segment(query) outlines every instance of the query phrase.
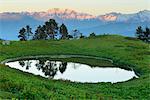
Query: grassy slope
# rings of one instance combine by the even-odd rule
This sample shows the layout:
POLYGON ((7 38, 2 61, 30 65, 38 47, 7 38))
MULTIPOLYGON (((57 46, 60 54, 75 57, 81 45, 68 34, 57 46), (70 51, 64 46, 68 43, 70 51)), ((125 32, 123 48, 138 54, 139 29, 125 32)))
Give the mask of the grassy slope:
POLYGON ((93 39, 70 40, 52 41, 30 41, 14 42, 9 46, 2 46, 0 42, 0 61, 5 60, 3 59, 18 57, 23 56, 40 55, 63 54, 71 54, 86 55, 102 57, 112 59, 116 65, 120 65, 124 67, 128 66, 132 68, 142 75, 139 77, 141 78, 126 82, 114 84, 106 83, 89 84, 73 83, 66 81, 60 81, 48 80, 37 76, 31 75, 27 73, 23 73, 17 70, 9 68, 3 65, 0 65, 0 98, 14 97, 17 98, 46 98, 65 99, 69 98, 74 97, 82 99, 86 97, 89 98, 96 98, 94 99, 103 98, 129 99, 146 99, 150 98, 150 70, 150 65, 149 61, 150 57, 149 45, 142 42, 138 40, 134 40, 120 36, 102 36, 97 38, 93 39))

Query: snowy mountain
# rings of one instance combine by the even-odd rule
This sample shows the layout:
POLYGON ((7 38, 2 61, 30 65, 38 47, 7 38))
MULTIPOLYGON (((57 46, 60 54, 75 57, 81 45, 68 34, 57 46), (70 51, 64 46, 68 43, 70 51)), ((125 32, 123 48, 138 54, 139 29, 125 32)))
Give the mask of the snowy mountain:
POLYGON ((13 39, 11 40, 17 39, 17 36, 19 29, 27 25, 29 25, 33 28, 33 32, 35 30, 38 25, 42 25, 45 21, 51 18, 55 19, 59 24, 63 23, 68 26, 69 31, 73 30, 74 29, 79 29, 84 35, 88 35, 89 33, 94 32, 98 34, 108 33, 111 34, 118 34, 130 36, 134 36, 135 30, 136 27, 140 25, 146 27, 146 26, 150 27, 150 11, 148 10, 140 11, 136 13, 132 14, 125 14, 113 12, 102 15, 96 16, 89 14, 85 13, 77 12, 73 10, 67 9, 61 9, 55 8, 53 9, 49 9, 48 11, 38 12, 8 12, 0 13, 0 38, 7 39, 13 39))
POLYGON ((0 13, 0 18, 3 20, 12 19, 17 20, 15 19, 19 19, 25 16, 29 16, 35 18, 33 19, 42 20, 47 20, 51 18, 67 19, 82 19, 80 20, 84 19, 82 20, 87 19, 92 19, 97 17, 89 14, 76 12, 76 11, 68 9, 64 9, 54 8, 55 9, 50 9, 46 12, 28 12, 14 13, 14 12, 12 13, 8 12, 0 13))
POLYGON ((11 12, 13 13, 8 12, 0 13, 0 19, 3 20, 18 20, 24 17, 29 16, 37 20, 47 20, 51 18, 58 18, 63 20, 70 19, 76 19, 80 20, 91 19, 98 19, 102 21, 115 21, 120 22, 133 20, 138 21, 144 22, 145 21, 150 21, 150 11, 148 10, 141 11, 137 13, 131 14, 123 14, 114 12, 110 13, 104 15, 94 16, 90 14, 84 13, 80 13, 73 10, 68 9, 64 9, 54 8, 55 9, 50 9, 46 12, 23 12, 19 13, 11 12))
POLYGON ((128 22, 132 21, 133 23, 133 21, 138 22, 150 22, 150 11, 149 10, 145 10, 143 11, 139 11, 138 13, 130 14, 123 14, 114 12, 103 15, 98 16, 100 20, 110 21, 123 22, 128 22))

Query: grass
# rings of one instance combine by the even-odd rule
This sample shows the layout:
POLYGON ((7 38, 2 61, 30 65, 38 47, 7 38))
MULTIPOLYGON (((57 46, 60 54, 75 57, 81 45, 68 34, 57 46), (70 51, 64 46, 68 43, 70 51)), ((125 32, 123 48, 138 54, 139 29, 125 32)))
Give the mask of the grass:
MULTIPOLYGON (((101 57, 111 59, 113 60, 115 65, 125 68, 131 68, 141 75, 138 79, 133 79, 129 81, 120 83, 113 84, 109 83, 84 83, 86 84, 80 83, 75 83, 67 81, 61 80, 50 80, 37 76, 28 73, 24 73, 18 70, 10 68, 4 65, 0 65, 0 98, 6 99, 11 98, 34 99, 61 99, 59 100, 66 99, 123 99, 134 99, 145 100, 150 98, 150 53, 149 46, 150 45, 136 39, 133 39, 121 36, 113 35, 106 36, 101 36, 94 38, 89 39, 71 40, 59 40, 51 41, 53 40, 41 41, 13 41, 10 46, 4 46, 0 44, 0 61, 10 58, 29 56, 44 55, 57 55, 61 54, 67 55, 71 54, 76 55, 83 55, 101 57)), ((99 64, 98 61, 94 61, 90 59, 86 60, 81 60, 82 63, 86 63, 92 65, 95 63, 96 65, 99 64)), ((78 59, 69 59, 75 61, 80 60, 78 59)))

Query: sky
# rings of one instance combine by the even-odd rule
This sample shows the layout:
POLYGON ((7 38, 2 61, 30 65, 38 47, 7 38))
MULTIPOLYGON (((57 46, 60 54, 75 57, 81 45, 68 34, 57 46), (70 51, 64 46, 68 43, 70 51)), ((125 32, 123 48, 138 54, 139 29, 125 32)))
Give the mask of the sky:
POLYGON ((150 10, 150 0, 0 0, 0 12, 16 12, 27 11, 31 12, 38 11, 47 11, 48 9, 55 8, 59 8, 64 9, 66 8, 75 10, 81 12, 89 13, 95 15, 103 14, 111 12, 129 13, 134 13, 143 10, 150 10))

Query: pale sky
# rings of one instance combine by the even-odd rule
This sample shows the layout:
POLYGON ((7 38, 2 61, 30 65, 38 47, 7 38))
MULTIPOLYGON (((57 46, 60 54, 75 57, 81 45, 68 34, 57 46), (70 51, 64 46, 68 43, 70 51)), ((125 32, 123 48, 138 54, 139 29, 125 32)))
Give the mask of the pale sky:
POLYGON ((0 0, 0 12, 13 12, 30 11, 30 12, 37 11, 47 11, 48 9, 55 8, 63 8, 63 9, 67 8, 75 10, 80 12, 84 12, 89 13, 95 15, 103 14, 111 12, 131 13, 137 12, 143 10, 150 10, 150 0, 0 0))

